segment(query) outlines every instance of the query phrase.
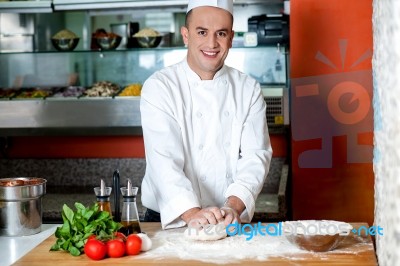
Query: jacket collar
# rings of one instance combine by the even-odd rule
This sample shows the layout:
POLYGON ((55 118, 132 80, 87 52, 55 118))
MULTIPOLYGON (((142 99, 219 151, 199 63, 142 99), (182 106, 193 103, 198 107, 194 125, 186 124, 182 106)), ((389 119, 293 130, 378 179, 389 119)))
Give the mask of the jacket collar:
MULTIPOLYGON (((185 58, 182 62, 183 67, 186 73, 186 76, 188 80, 189 84, 198 84, 202 82, 202 81, 198 74, 193 71, 188 64, 187 59, 187 57, 185 57, 185 58)), ((224 78, 224 74, 226 73, 227 69, 226 65, 224 64, 222 68, 218 71, 216 73, 214 76, 213 81, 218 81, 223 78, 225 79, 226 79, 226 77, 224 78)))

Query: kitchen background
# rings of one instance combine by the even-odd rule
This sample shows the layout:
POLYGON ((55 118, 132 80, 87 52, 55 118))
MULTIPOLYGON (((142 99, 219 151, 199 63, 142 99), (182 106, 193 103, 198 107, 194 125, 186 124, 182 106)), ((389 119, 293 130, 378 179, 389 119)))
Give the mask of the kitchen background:
MULTIPOLYGON (((290 46, 285 47, 287 75, 291 78, 284 81, 284 87, 290 88, 290 123, 284 122, 276 134, 276 123, 271 122, 274 158, 270 176, 263 194, 270 198, 261 207, 267 220, 280 211, 282 216, 274 216, 278 219, 331 219, 374 224, 374 209, 376 213, 375 223, 383 226, 385 235, 377 238, 377 251, 381 265, 396 265, 399 258, 399 231, 395 225, 399 223, 398 162, 397 150, 398 120, 396 98, 398 94, 398 50, 394 44, 399 40, 399 17, 396 12, 400 8, 398 0, 379 1, 365 0, 350 1, 290 0, 290 46), (346 124, 340 119, 363 109, 362 120, 346 124), (278 206, 279 198, 286 208, 268 212, 266 207, 278 206), (352 105, 348 98, 352 94, 358 97, 358 104, 352 105), (375 148, 375 161, 372 160, 374 141, 379 146, 375 148), (332 91, 345 94, 340 100, 332 91), (274 180, 284 180, 288 182, 287 187, 274 180), (284 188, 284 197, 279 197, 279 188, 284 188), (372 71, 372 49, 374 53, 374 75, 372 71), (282 170, 284 165, 289 166, 288 173, 282 170), (374 97, 374 115, 371 103, 374 97)), ((49 180, 49 193, 43 198, 46 205, 53 199, 60 209, 65 198, 51 198, 64 188, 72 202, 75 196, 86 195, 87 202, 95 199, 90 189, 103 177, 110 183, 113 170, 119 167, 122 178, 131 177, 138 186, 145 167, 143 142, 139 132, 122 126, 101 126, 100 130, 79 125, 75 129, 63 126, 65 116, 75 117, 74 108, 50 109, 61 115, 49 118, 57 128, 40 125, 42 114, 28 112, 39 102, 33 101, 22 101, 10 107, 7 101, 0 101, 0 120, 1 144, 0 175, 5 177, 18 175, 41 176, 49 180), (20 116, 36 119, 24 120, 30 126, 14 125, 15 118, 20 116)), ((80 1, 54 0, 56 10, 51 14, 41 14, 42 10, 53 11, 50 1, 33 1, 45 4, 43 8, 28 8, 20 13, 2 2, 0 6, 0 85, 7 88, 13 85, 19 70, 23 74, 38 73, 51 78, 53 69, 37 67, 47 60, 58 61, 61 68, 74 69, 75 62, 84 77, 94 75, 95 71, 86 72, 79 58, 94 60, 102 55, 112 59, 114 53, 122 53, 122 58, 139 54, 149 55, 154 51, 124 50, 123 46, 115 52, 89 51, 91 34, 98 26, 110 30, 110 25, 137 21, 141 27, 150 26, 171 33, 162 45, 181 45, 176 31, 182 22, 183 9, 167 8, 145 8, 141 7, 88 9, 72 9, 80 1), (48 39, 62 28, 68 28, 82 37, 75 53, 57 53, 48 39), (34 52, 16 52, 25 50, 34 52)), ((280 12, 284 5, 283 1, 243 1, 251 4, 238 4, 234 12, 240 17, 235 20, 235 30, 246 32, 248 16, 280 12)), ((251 59, 264 65, 259 70, 276 70, 276 46, 261 45, 253 49, 264 54, 266 61, 251 59)), ((95 107, 101 117, 105 109, 89 102, 87 109, 95 107)), ((82 77, 82 85, 89 86, 95 79, 82 77)), ((110 60, 114 63, 107 65, 108 70, 121 60, 110 60)), ((275 114, 272 120, 281 121, 283 116, 275 114)), ((283 86, 267 84, 266 88, 270 89, 283 86)), ((162 1, 147 1, 156 5, 162 1)), ((137 69, 126 68, 135 74, 137 69)), ((245 54, 254 50, 246 48, 245 54)), ((114 2, 108 1, 110 8, 114 2)), ((89 120, 97 120, 93 115, 89 120)), ((138 1, 126 1, 134 4, 138 1)))
MULTIPOLYGON (((290 0, 290 46, 283 45, 283 54, 276 44, 242 48, 240 44, 231 51, 236 55, 264 54, 260 68, 255 62, 254 56, 249 58, 253 64, 241 64, 242 71, 252 73, 251 66, 278 74, 277 61, 284 62, 286 72, 283 78, 267 78, 275 75, 256 75, 264 85, 268 100, 275 92, 281 100, 284 94, 276 88, 290 88, 290 123, 286 121, 288 113, 274 114, 270 123, 274 157, 271 172, 263 194, 269 196, 260 205, 264 219, 331 219, 374 224, 374 208, 378 210, 378 221, 387 229, 388 235, 378 240, 378 253, 385 265, 395 265, 399 257, 395 249, 399 246, 398 230, 392 226, 398 222, 398 186, 395 172, 388 171, 397 164, 383 156, 375 163, 381 178, 375 180, 373 159, 374 122, 371 102, 373 97, 372 62, 373 40, 372 26, 376 26, 374 38, 384 44, 396 43, 396 22, 399 18, 393 12, 396 1, 374 1, 370 0, 346 1, 290 0), (388 31, 378 31, 379 27, 393 29, 388 31), (356 104, 350 100, 352 95, 356 97, 356 104), (283 185, 283 197, 278 197, 283 185), (265 209, 273 205, 274 211, 265 209)), ((155 53, 168 53, 168 45, 177 46, 182 45, 176 31, 182 20, 182 11, 174 8, 159 9, 132 9, 56 11, 52 14, 14 14, 0 13, 1 25, 0 86, 8 88, 13 85, 18 73, 28 72, 24 66, 35 70, 37 75, 48 76, 49 67, 42 69, 26 58, 38 58, 39 65, 57 61, 57 65, 68 65, 67 70, 74 69, 80 73, 82 85, 89 86, 97 79, 93 76, 107 77, 108 71, 88 71, 78 58, 94 60, 93 66, 99 66, 100 58, 111 58, 107 64, 108 70, 124 58, 135 65, 140 59, 130 57, 154 58, 155 53), (111 30, 110 25, 137 21, 141 27, 149 26, 169 33, 158 51, 128 50, 122 47, 113 52, 89 51, 91 34, 97 27, 111 30), (61 28, 68 28, 82 37, 76 53, 58 53, 51 45, 49 38, 61 28), (14 19, 13 25, 22 25, 25 35, 19 38, 32 40, 9 45, 5 38, 14 38, 5 31, 5 17, 14 19), (23 53, 9 50, 26 50, 31 48, 35 53, 23 53)), ((84 191, 88 201, 95 199, 90 189, 104 177, 110 184, 113 171, 118 167, 122 177, 134 178, 134 184, 139 185, 145 168, 143 141, 139 132, 120 125, 116 126, 104 117, 112 126, 102 125, 91 128, 79 126, 74 128, 64 126, 50 117, 57 128, 46 126, 34 127, 40 119, 15 126, 14 119, 26 106, 39 105, 35 102, 21 101, 11 109, 7 101, 0 101, 1 121, 0 125, 2 156, 0 170, 1 176, 38 175, 49 179, 49 193, 44 199, 50 201, 52 194, 60 193, 59 188, 71 186, 72 190, 65 189, 70 199, 84 191)), ((254 15, 282 13, 284 1, 265 1, 261 4, 250 1, 249 5, 241 4, 235 5, 235 31, 248 32, 248 18, 254 15)), ((378 85, 379 97, 390 102, 393 97, 384 98, 384 93, 396 92, 395 74, 384 77, 390 83, 379 83, 377 75, 373 85, 378 85)), ((386 62, 396 58, 396 51, 385 59, 376 60, 381 66, 376 73, 391 73, 395 69, 386 62)), ((134 75, 138 70, 124 67, 135 79, 128 82, 141 82, 147 74, 134 75)), ((380 139, 396 139, 393 134, 380 129, 380 139)), ((378 49, 381 55, 395 48, 383 45, 378 49)), ((74 113, 74 109, 64 105, 63 115, 74 113)), ((380 105, 377 99, 374 107, 391 106, 395 109, 396 105, 380 105)), ((56 204, 63 204, 60 199, 55 198, 56 204)), ((175 49, 180 55, 184 48, 175 49)), ((33 113, 42 118, 47 115, 33 113)), ((93 103, 84 103, 92 108, 93 103)))
MULTIPOLYGON (((81 4, 88 1, 79 1, 62 11, 57 10, 51 13, 20 13, 16 10, 0 13, 0 86, 5 92, 20 87, 24 90, 35 89, 58 89, 71 85, 89 88, 98 81, 108 81, 123 87, 133 84, 142 84, 151 73, 158 69, 182 60, 186 52, 180 36, 180 28, 184 22, 186 4, 180 4, 157 7, 139 7, 124 8, 112 6, 113 2, 99 9, 94 2, 92 8, 86 9, 81 4), (152 49, 132 48, 127 46, 127 28, 135 27, 135 31, 145 28, 152 28, 160 32, 164 37, 159 47, 152 49), (124 38, 116 50, 106 51, 93 48, 92 33, 99 29, 115 32, 124 38), (81 38, 74 51, 60 52, 55 49, 50 40, 56 33, 66 28, 81 38)), ((66 203, 71 206, 76 200, 88 204, 95 201, 93 187, 100 184, 102 178, 110 186, 114 170, 119 169, 122 185, 129 178, 139 187, 145 170, 144 150, 140 124, 139 103, 140 97, 70 97, 35 99, 4 96, 0 102, 0 148, 1 152, 0 167, 0 176, 41 176, 47 179, 47 193, 43 199, 43 222, 59 222, 62 205, 66 203)), ((286 192, 288 177, 288 126, 289 122, 288 107, 289 30, 288 25, 288 15, 283 13, 284 6, 282 1, 246 1, 246 4, 236 4, 234 27, 237 34, 226 63, 251 75, 261 82, 269 108, 266 115, 269 122, 274 148, 274 156, 269 177, 259 198, 255 220, 281 220, 288 215, 289 198, 286 192), (250 21, 259 33, 258 46, 248 47, 244 45, 243 34, 248 31, 250 21)), ((141 217, 144 211, 138 196, 138 207, 141 217)), ((147 1, 126 1, 136 4, 147 1)), ((59 1, 54 1, 55 10, 59 1)))

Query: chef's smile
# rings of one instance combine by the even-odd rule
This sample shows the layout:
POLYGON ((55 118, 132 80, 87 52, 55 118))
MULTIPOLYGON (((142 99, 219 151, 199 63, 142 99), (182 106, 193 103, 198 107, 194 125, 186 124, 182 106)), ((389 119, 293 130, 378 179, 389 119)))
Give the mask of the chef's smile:
POLYGON ((213 58, 217 57, 217 56, 219 52, 215 51, 214 52, 202 50, 202 53, 207 57, 213 58))

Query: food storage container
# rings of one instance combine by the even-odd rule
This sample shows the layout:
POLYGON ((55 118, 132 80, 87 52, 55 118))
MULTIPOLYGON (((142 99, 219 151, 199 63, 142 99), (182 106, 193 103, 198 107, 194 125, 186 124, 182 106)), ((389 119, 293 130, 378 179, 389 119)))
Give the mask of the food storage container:
POLYGON ((46 192, 46 180, 42 178, 22 177, 17 177, 13 178, 4 178, 0 179, 0 236, 23 236, 35 234, 41 232, 42 218, 42 198, 46 192))

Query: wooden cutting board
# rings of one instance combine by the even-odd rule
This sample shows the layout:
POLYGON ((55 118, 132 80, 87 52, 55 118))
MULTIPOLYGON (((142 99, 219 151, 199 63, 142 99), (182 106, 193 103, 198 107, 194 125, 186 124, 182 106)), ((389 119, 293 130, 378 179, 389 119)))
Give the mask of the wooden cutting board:
MULTIPOLYGON (((91 260, 85 254, 75 257, 65 252, 50 252, 49 249, 55 243, 56 238, 52 235, 24 256, 13 265, 24 266, 39 266, 55 265, 59 266, 100 265, 157 265, 161 264, 180 265, 208 265, 213 264, 195 260, 182 260, 178 258, 170 257, 159 259, 146 259, 135 256, 127 256, 120 258, 108 258, 98 261, 91 260)), ((340 252, 326 253, 322 256, 312 252, 301 254, 296 254, 290 257, 280 256, 270 257, 265 261, 254 261, 242 260, 237 262, 243 265, 272 265, 276 266, 285 265, 351 265, 359 266, 378 265, 377 262, 372 241, 370 236, 356 236, 352 237, 348 237, 342 244, 347 247, 346 252, 340 252), (359 245, 362 241, 363 245, 359 245)), ((141 228, 152 238, 156 232, 161 230, 160 224, 156 223, 141 223, 141 228)), ((356 228, 365 224, 352 224, 356 228)))

